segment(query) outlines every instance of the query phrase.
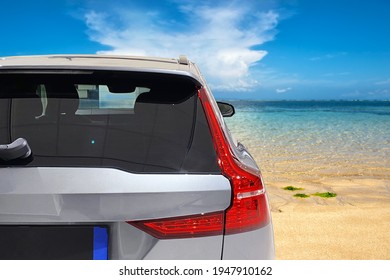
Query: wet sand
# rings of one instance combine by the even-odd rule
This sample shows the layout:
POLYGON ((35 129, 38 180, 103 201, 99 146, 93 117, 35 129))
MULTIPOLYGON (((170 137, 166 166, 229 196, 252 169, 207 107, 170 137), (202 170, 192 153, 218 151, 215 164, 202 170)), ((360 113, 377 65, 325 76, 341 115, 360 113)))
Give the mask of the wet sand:
MULTIPOLYGON (((283 182, 266 182, 269 196, 275 236, 276 258, 281 259, 312 260, 310 259, 334 260, 350 259, 354 260, 367 259, 390 259, 390 179, 368 179, 328 178, 319 184, 315 182, 302 182, 293 186, 305 189, 298 191, 288 191, 281 189, 287 185, 283 182), (299 198, 292 196, 296 193, 312 194, 318 192, 334 192, 338 196, 333 198, 324 198, 312 196, 305 198, 299 198)), ((263 173, 265 181, 268 175, 263 173)))

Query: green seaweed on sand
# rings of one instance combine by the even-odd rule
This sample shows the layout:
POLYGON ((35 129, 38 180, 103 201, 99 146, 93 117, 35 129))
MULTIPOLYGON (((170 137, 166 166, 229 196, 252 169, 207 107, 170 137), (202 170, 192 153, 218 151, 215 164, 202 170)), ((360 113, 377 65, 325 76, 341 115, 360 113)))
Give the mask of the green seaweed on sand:
POLYGON ((312 194, 312 195, 321 197, 326 198, 336 197, 338 195, 335 193, 328 192, 320 193, 319 192, 312 194))
POLYGON ((294 197, 305 198, 310 197, 310 195, 307 195, 302 193, 298 193, 294 195, 294 197))
POLYGON ((300 188, 292 186, 287 186, 281 189, 284 189, 282 190, 295 191, 300 190, 304 190, 304 188, 300 188))

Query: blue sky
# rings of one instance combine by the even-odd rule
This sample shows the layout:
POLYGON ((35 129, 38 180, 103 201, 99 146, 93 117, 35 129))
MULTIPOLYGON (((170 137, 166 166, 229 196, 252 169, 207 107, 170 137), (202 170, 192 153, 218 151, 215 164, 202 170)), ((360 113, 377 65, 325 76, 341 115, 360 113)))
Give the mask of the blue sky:
POLYGON ((87 53, 102 53, 177 57, 181 54, 185 54, 199 65, 216 96, 220 98, 241 98, 275 100, 282 99, 390 99, 390 0, 364 0, 360 1, 338 0, 244 0, 237 1, 173 0, 162 1, 102 0, 68 0, 42 1, 15 0, 2 3, 0 56, 40 54, 87 53))

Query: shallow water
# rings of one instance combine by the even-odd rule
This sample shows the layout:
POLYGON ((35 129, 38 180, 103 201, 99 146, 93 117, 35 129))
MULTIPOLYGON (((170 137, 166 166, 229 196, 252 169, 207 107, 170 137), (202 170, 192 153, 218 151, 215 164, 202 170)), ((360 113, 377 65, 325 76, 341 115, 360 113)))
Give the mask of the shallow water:
POLYGON ((274 102, 252 101, 232 101, 237 113, 231 118, 225 118, 226 123, 236 139, 244 144, 255 158, 262 171, 264 180, 272 183, 281 182, 291 184, 302 182, 320 183, 324 180, 331 178, 355 179, 357 178, 390 179, 390 102, 356 101, 282 101, 274 102))

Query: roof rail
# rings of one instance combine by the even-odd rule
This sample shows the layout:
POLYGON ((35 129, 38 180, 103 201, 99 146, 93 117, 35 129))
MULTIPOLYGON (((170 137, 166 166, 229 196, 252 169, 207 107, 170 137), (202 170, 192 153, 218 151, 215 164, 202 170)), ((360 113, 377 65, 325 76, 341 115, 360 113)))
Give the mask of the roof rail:
POLYGON ((189 65, 189 61, 187 57, 188 56, 182 55, 180 55, 179 58, 178 63, 179 61, 179 64, 185 65, 189 65))

